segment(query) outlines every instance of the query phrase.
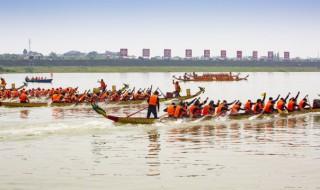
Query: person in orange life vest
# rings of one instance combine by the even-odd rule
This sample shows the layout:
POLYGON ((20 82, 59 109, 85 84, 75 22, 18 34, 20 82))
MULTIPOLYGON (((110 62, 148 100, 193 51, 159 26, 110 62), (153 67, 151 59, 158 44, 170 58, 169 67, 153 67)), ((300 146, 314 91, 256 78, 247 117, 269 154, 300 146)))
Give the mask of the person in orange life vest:
POLYGON ((279 98, 281 99, 277 102, 277 106, 276 107, 279 113, 280 112, 286 110, 287 110, 286 104, 287 100, 289 97, 291 93, 289 92, 287 96, 285 97, 287 98, 279 98))
POLYGON ((250 99, 248 100, 247 101, 244 106, 245 112, 246 113, 252 113, 253 112, 252 108, 254 104, 250 99))
POLYGON ((63 97, 60 93, 55 92, 52 96, 52 102, 55 103, 60 103, 63 97))
POLYGON ((174 90, 175 97, 180 97, 181 88, 178 81, 174 82, 174 79, 173 82, 174 85, 175 91, 174 90))
POLYGON ((175 113, 176 106, 174 102, 172 103, 171 104, 167 106, 167 108, 162 111, 167 112, 168 116, 170 117, 174 117, 175 113))
POLYGON ((229 112, 229 106, 235 103, 236 101, 236 100, 230 103, 226 103, 228 102, 225 100, 223 100, 218 106, 216 110, 216 114, 219 115, 226 113, 228 110, 229 112))
POLYGON ((263 113, 269 114, 273 112, 274 112, 275 109, 274 108, 275 101, 276 102, 279 100, 280 96, 279 94, 278 96, 274 101, 272 97, 269 97, 269 99, 265 106, 264 106, 262 114, 263 113))
POLYGON ((187 112, 185 108, 184 110, 184 104, 182 101, 175 107, 174 118, 180 118, 181 117, 187 112))
POLYGON ((300 90, 295 97, 291 97, 288 102, 287 107, 288 112, 292 112, 296 110, 298 108, 297 101, 298 98, 300 94, 300 90))
POLYGON ((198 98, 194 103, 194 104, 189 107, 189 116, 192 118, 196 118, 201 116, 202 110, 202 106, 207 103, 208 98, 206 98, 205 101, 204 100, 201 104, 198 98))
POLYGON ((218 107, 218 106, 220 102, 219 100, 217 104, 214 104, 214 101, 212 100, 208 103, 210 104, 205 105, 202 110, 202 116, 211 115, 213 115, 215 112, 215 108, 218 107))
POLYGON ((107 87, 107 86, 102 78, 100 81, 100 89, 102 92, 106 92, 105 91, 107 87))
POLYGON ((189 102, 185 102, 181 101, 176 107, 174 117, 176 118, 187 117, 188 115, 188 106, 192 105, 197 99, 198 101, 198 98, 194 98, 193 100, 189 102))
POLYGON ((230 110, 230 114, 238 114, 240 110, 246 110, 242 108, 241 107, 242 103, 238 100, 232 107, 230 110))
POLYGON ((154 118, 158 118, 157 115, 157 108, 159 112, 160 105, 159 100, 159 93, 160 92, 156 91, 153 93, 154 94, 150 96, 147 101, 148 103, 147 119, 148 118, 150 118, 151 113, 153 114, 154 118))
POLYGON ((263 99, 261 100, 262 99, 257 99, 256 103, 254 103, 253 108, 253 110, 252 110, 254 114, 257 114, 262 112, 264 107, 265 97, 266 99, 266 93, 263 93, 263 99))
POLYGON ((307 95, 300 101, 298 107, 299 105, 299 110, 310 109, 311 107, 307 100, 307 96, 309 95, 307 95))
POLYGON ((29 100, 25 91, 21 91, 21 93, 19 97, 20 103, 29 103, 29 100))

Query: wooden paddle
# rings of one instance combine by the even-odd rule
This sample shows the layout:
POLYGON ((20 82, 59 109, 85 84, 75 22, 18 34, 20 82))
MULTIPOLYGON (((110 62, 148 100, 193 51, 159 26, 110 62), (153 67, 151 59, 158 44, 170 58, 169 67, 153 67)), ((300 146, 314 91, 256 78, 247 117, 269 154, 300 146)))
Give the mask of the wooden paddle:
POLYGON ((159 87, 158 87, 156 91, 159 90, 162 95, 165 99, 167 98, 164 93, 163 93, 159 87))
POLYGON ((144 108, 137 111, 131 114, 127 115, 127 119, 128 118, 136 114, 141 112, 142 111, 143 111, 149 107, 144 107, 144 108))

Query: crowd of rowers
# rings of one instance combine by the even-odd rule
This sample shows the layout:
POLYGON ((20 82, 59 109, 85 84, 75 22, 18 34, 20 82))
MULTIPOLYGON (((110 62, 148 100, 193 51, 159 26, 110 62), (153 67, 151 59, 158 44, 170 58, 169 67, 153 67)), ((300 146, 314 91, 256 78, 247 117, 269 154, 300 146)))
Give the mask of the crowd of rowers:
MULTIPOLYGON (((258 99, 254 102, 248 99, 244 105, 238 100, 229 103, 225 100, 221 101, 219 100, 216 104, 213 100, 208 103, 208 98, 201 102, 199 98, 196 98, 189 102, 181 102, 176 105, 175 103, 170 104, 164 111, 167 112, 169 117, 179 118, 186 117, 197 118, 210 115, 217 115, 215 116, 225 115, 227 112, 231 115, 236 115, 243 111, 242 113, 249 114, 268 114, 286 111, 293 112, 299 110, 310 109, 311 107, 308 101, 306 96, 298 102, 300 92, 298 92, 296 96, 289 99, 290 93, 284 98, 279 95, 275 99, 271 97, 266 102, 266 93, 264 93, 262 99, 258 99)), ((150 117, 150 114, 148 113, 147 117, 150 117)))
MULTIPOLYGON (((44 98, 51 99, 53 103, 85 103, 100 102, 111 101, 115 102, 119 101, 142 100, 147 100, 151 95, 152 87, 146 89, 132 90, 127 90, 127 86, 126 86, 119 90, 107 90, 107 86, 102 78, 99 82, 100 86, 97 92, 90 93, 88 90, 83 93, 79 93, 77 88, 70 88, 72 87, 65 88, 59 87, 61 88, 42 89, 44 88, 34 88, 26 90, 24 88, 20 90, 16 89, 4 89, 0 90, 0 100, 4 100, 11 99, 11 100, 18 99, 20 103, 30 103, 30 98, 44 98)), ((179 83, 175 83, 175 86, 179 85, 179 90, 180 88, 179 83)))

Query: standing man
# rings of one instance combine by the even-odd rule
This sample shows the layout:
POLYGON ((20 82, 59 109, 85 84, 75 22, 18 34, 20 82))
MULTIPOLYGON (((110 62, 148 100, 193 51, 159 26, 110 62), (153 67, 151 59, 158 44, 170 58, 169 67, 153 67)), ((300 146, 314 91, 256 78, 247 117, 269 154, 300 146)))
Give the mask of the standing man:
POLYGON ((1 78, 0 81, 1 79, 0 83, 0 87, 4 89, 5 89, 7 83, 6 82, 4 78, 1 78))
POLYGON ((174 86, 175 90, 174 92, 175 96, 176 97, 180 97, 181 88, 178 81, 175 82, 173 81, 174 86))
POLYGON ((153 93, 154 94, 150 96, 147 101, 148 103, 148 107, 147 118, 150 118, 151 113, 153 114, 154 118, 158 118, 157 115, 157 108, 159 112, 160 105, 159 103, 159 99, 158 97, 159 93, 160 92, 156 91, 153 93))
POLYGON ((102 92, 106 92, 105 91, 107 87, 107 86, 102 78, 100 81, 100 89, 102 92))

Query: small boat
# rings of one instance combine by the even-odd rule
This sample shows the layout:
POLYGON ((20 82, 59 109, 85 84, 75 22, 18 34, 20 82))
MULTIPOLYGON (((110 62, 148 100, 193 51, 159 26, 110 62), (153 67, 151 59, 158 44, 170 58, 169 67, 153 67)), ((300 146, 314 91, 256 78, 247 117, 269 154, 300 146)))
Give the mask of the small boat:
POLYGON ((27 103, 11 102, 0 102, 0 106, 9 107, 45 107, 49 105, 46 103, 27 103))
POLYGON ((53 79, 32 79, 26 78, 25 80, 26 82, 35 83, 51 83, 53 79))
POLYGON ((239 73, 238 75, 226 74, 225 73, 219 74, 212 74, 208 73, 206 74, 201 75, 203 76, 198 76, 194 74, 193 75, 179 76, 180 77, 173 76, 173 78, 179 81, 188 82, 207 82, 232 81, 237 81, 248 80, 246 79, 250 76, 248 75, 244 77, 239 77, 239 73))

